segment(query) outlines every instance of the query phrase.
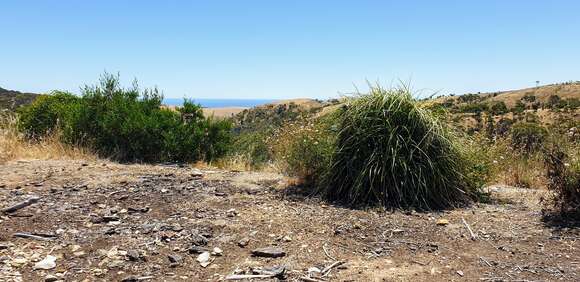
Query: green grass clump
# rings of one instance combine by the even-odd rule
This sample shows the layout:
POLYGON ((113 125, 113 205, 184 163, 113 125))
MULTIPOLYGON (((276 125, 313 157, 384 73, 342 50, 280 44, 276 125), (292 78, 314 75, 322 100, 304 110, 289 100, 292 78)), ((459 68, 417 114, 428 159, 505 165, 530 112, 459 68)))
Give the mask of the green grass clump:
POLYGON ((378 86, 371 88, 370 93, 349 100, 338 113, 336 147, 332 159, 321 188, 321 193, 331 200, 338 201, 351 206, 376 205, 397 208, 438 209, 459 206, 469 202, 471 197, 475 195, 475 185, 468 177, 469 162, 464 156, 462 150, 451 133, 430 111, 423 107, 415 100, 407 89, 386 90, 378 86))
POLYGON ((176 111, 161 107, 162 96, 157 89, 141 91, 135 82, 131 88, 122 88, 119 83, 119 76, 105 74, 97 85, 84 87, 80 97, 64 92, 55 92, 51 95, 41 96, 30 105, 19 110, 19 127, 29 138, 40 138, 55 130, 62 131, 63 142, 88 147, 105 157, 126 161, 162 162, 167 161, 194 162, 201 160, 210 161, 224 155, 229 148, 231 123, 227 121, 204 117, 200 106, 186 100, 183 106, 176 111))

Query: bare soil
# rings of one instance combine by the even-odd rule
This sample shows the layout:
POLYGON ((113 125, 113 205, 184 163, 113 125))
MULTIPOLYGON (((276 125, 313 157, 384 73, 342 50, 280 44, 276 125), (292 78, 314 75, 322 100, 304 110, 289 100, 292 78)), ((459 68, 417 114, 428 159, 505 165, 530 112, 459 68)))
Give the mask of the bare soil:
POLYGON ((48 161, 33 160, 12 162, 0 166, 0 208, 7 207, 34 196, 40 196, 40 202, 0 217, 0 281, 40 281, 61 279, 68 281, 222 281, 227 275, 264 273, 260 269, 284 265, 286 272, 282 275, 256 281, 580 281, 580 232, 577 228, 557 225, 543 220, 539 201, 545 191, 498 187, 489 188, 496 204, 475 204, 470 207, 442 212, 420 213, 415 212, 349 209, 304 196, 287 187, 282 176, 271 173, 216 171, 204 170, 201 177, 194 168, 176 166, 126 165, 97 161, 48 161), (253 257, 250 251, 265 247, 276 247, 285 251, 285 256, 277 258, 253 257), (194 251, 207 248, 211 253, 216 246, 223 251, 223 255, 211 254, 209 265, 202 268, 194 251), (56 256, 56 267, 48 270, 33 269, 34 265, 48 255, 56 256), (17 232, 35 235, 45 240, 14 237, 17 232), (333 264, 337 265, 324 275, 317 272, 333 264), (463 219, 475 233, 476 239, 472 239, 463 219), (168 255, 178 256, 177 263, 170 263, 168 255), (240 246, 240 241, 247 241, 247 246, 240 246))

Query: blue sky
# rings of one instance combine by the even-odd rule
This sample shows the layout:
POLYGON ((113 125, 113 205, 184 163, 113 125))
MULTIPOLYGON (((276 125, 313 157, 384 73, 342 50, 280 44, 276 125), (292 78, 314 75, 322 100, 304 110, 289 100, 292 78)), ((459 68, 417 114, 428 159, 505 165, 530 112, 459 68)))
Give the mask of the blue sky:
POLYGON ((456 93, 503 90, 533 86, 538 79, 542 84, 580 79, 580 1, 544 1, 522 0, 500 1, 273 1, 218 1, 49 1, 1 0, 0 87, 31 92, 45 92, 55 88, 78 93, 80 85, 94 83, 103 71, 118 72, 126 84, 136 77, 143 87, 159 86, 167 97, 228 98, 290 98, 303 97, 326 98, 354 91, 356 85, 363 91, 367 81, 379 81, 388 86, 400 80, 411 82, 412 87, 425 95, 435 92, 456 93))

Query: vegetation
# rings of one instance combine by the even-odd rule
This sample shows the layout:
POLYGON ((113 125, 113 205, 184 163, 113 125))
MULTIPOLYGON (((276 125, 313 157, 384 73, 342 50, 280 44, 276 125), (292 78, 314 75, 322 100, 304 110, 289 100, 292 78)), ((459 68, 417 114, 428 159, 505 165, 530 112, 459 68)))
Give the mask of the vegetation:
POLYGON ((230 144, 230 122, 203 117, 200 106, 186 100, 183 107, 175 111, 161 107, 162 96, 157 89, 140 91, 136 83, 130 88, 126 89, 119 86, 119 76, 104 74, 98 85, 84 87, 81 97, 62 92, 55 92, 51 95, 42 96, 29 106, 22 108, 19 112, 19 127, 28 137, 37 139, 57 131, 61 131, 63 142, 94 149, 100 155, 124 161, 142 161, 151 162, 170 161, 193 162, 199 160, 211 161, 225 154, 230 144))
POLYGON ((542 147, 547 137, 547 130, 536 123, 528 122, 519 123, 512 127, 511 141, 514 148, 521 150, 526 153, 530 153, 536 151, 542 147))
POLYGON ((388 90, 378 87, 372 87, 370 93, 349 100, 338 114, 336 143, 330 166, 321 187, 322 194, 332 200, 339 201, 349 205, 379 205, 397 208, 436 209, 465 204, 474 193, 476 189, 466 176, 466 170, 469 166, 456 139, 443 124, 436 119, 430 112, 420 106, 406 89, 388 90))
POLYGON ((547 153, 545 161, 546 163, 547 173, 549 181, 547 187, 551 190, 555 192, 553 200, 554 205, 558 210, 560 214, 566 217, 571 216, 580 219, 580 159, 571 159, 569 155, 564 152, 560 146, 554 144, 547 153))

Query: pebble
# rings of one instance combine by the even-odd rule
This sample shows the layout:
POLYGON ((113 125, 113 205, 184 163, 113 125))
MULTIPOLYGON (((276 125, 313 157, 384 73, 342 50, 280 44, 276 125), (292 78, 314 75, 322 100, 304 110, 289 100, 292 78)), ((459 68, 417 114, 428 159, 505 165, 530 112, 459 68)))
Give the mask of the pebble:
POLYGON ((238 241, 238 246, 242 247, 246 247, 249 243, 250 239, 249 241, 249 238, 245 237, 238 241))
POLYGON ((202 267, 205 267, 209 265, 210 263, 209 258, 210 260, 210 253, 208 252, 204 252, 199 255, 198 256, 196 260, 199 262, 202 267))
POLYGON ((47 255, 46 258, 36 263, 33 267, 33 269, 40 269, 47 270, 52 269, 56 267, 56 257, 51 255, 47 255))
POLYGON ((46 276, 44 280, 46 282, 55 282, 59 280, 59 278, 53 275, 50 275, 50 274, 46 276))
POLYGON ((449 220, 445 219, 439 219, 436 224, 440 226, 445 226, 449 224, 449 220))
POLYGON ((267 248, 262 248, 256 249, 252 251, 252 255, 259 257, 266 257, 273 258, 282 257, 286 255, 286 254, 282 249, 273 247, 265 247, 267 248))
POLYGON ((212 254, 217 256, 221 256, 223 254, 223 250, 217 247, 214 247, 213 250, 212 254))

